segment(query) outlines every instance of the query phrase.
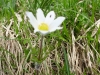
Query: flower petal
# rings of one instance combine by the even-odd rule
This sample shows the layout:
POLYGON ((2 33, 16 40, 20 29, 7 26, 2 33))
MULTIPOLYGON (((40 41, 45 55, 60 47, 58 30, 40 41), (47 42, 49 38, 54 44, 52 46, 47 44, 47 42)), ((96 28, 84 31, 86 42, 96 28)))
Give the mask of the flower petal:
POLYGON ((39 30, 40 34, 45 35, 49 33, 49 31, 40 31, 39 30))
POLYGON ((32 12, 27 11, 26 14, 26 15, 29 19, 30 25, 31 23, 34 28, 39 28, 37 27, 38 23, 36 19, 32 13, 32 12))
POLYGON ((38 29, 34 29, 34 33, 38 32, 39 30, 38 29))
POLYGON ((49 31, 43 31, 38 30, 38 31, 35 32, 39 32, 41 35, 45 35, 49 33, 49 31))
POLYGON ((49 25, 52 23, 55 18, 55 14, 54 11, 50 11, 47 15, 45 20, 45 24, 46 23, 49 25))
POLYGON ((62 29, 64 27, 58 27, 54 28, 48 31, 50 32, 54 32, 54 31, 62 29))
POLYGON ((39 8, 37 11, 36 15, 37 17, 37 19, 40 25, 41 22, 44 22, 45 18, 43 11, 39 8))
POLYGON ((62 27, 57 27, 58 30, 64 28, 62 27))
POLYGON ((61 25, 61 24, 65 19, 65 17, 58 17, 58 18, 54 20, 50 26, 49 25, 50 31, 49 29, 50 32, 55 31, 55 30, 60 28, 61 29, 59 26, 61 25))
POLYGON ((39 32, 41 35, 45 35, 49 33, 49 31, 43 31, 38 29, 34 29, 34 33, 39 32))

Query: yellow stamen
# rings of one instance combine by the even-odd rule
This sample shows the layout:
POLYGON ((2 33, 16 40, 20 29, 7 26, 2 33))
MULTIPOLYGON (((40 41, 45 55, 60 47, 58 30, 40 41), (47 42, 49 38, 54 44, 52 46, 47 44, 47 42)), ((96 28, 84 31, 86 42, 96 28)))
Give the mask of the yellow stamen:
POLYGON ((48 25, 45 23, 41 23, 38 27, 39 30, 48 31, 49 29, 48 25))

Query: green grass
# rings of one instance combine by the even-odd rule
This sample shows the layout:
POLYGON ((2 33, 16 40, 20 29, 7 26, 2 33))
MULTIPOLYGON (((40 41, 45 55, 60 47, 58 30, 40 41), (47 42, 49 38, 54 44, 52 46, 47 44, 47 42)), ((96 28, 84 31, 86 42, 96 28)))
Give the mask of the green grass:
MULTIPOLYGON (((100 30, 96 25, 98 24, 94 24, 100 19, 100 0, 39 0, 25 0, 27 1, 21 0, 1 0, 0 3, 0 75, 36 75, 35 68, 35 62, 37 62, 41 63, 40 71, 39 74, 42 75, 90 75, 99 75, 100 73, 100 30), (39 46, 41 35, 38 33, 34 34, 34 29, 32 26, 25 17, 25 11, 30 11, 35 15, 36 15, 36 11, 39 7, 40 8, 44 11, 45 17, 48 12, 53 10, 56 14, 56 17, 62 16, 66 17, 65 21, 62 23, 63 29, 58 31, 58 30, 49 34, 46 35, 43 40, 43 47, 41 61, 38 61, 37 57, 38 57, 39 50, 39 46), (16 17, 15 13, 19 14, 22 20, 22 21, 16 17)), ((99 23, 100 25, 100 20, 99 23)))

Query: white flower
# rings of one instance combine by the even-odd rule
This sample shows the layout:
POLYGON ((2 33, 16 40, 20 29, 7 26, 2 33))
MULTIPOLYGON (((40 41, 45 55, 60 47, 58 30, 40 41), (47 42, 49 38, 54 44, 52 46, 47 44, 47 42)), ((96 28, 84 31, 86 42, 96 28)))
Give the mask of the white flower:
POLYGON ((29 19, 30 24, 31 23, 34 28, 34 33, 39 32, 43 35, 47 34, 48 33, 52 32, 56 30, 62 29, 62 27, 60 27, 61 23, 65 20, 65 17, 59 17, 56 19, 55 20, 55 15, 54 11, 50 11, 45 18, 43 11, 39 8, 38 10, 37 8, 36 19, 34 16, 32 13, 32 12, 27 11, 26 14, 26 15, 29 19))

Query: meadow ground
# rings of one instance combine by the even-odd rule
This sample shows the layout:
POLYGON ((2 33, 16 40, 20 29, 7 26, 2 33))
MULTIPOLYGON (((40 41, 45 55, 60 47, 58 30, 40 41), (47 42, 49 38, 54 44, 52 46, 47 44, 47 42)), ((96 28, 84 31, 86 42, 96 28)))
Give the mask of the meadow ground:
POLYGON ((0 0, 0 75, 100 75, 100 27, 99 29, 100 23, 100 0, 0 0), (30 23, 29 22, 25 14, 26 11, 31 11, 36 17, 36 12, 38 8, 42 9, 45 15, 50 11, 54 11, 56 13, 56 17, 63 16, 66 18, 64 22, 62 24, 63 29, 47 34, 43 39, 43 44, 42 51, 41 60, 38 60, 39 51, 39 47, 41 40, 41 35, 38 33, 34 33, 34 29, 30 23), (39 65, 39 71, 35 69, 37 68, 39 63, 40 67, 39 65), (37 65, 35 64, 38 63, 37 65))

